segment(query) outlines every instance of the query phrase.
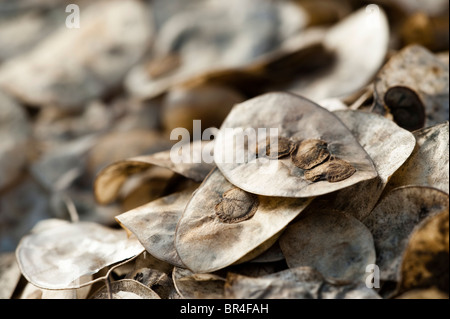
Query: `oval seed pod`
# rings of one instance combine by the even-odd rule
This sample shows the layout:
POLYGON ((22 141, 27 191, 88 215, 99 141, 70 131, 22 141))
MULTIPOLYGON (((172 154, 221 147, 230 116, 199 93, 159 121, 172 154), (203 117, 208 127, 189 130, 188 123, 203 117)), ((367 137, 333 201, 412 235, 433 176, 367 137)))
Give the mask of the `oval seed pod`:
POLYGON ((323 276, 336 280, 354 282, 363 281, 366 275, 365 269, 367 265, 375 263, 375 250, 372 235, 365 225, 350 215, 330 210, 314 211, 304 217, 300 217, 298 221, 290 225, 281 236, 279 241, 281 249, 289 267, 293 268, 306 266, 316 268, 323 276))
POLYGON ((236 186, 248 192, 266 196, 289 197, 310 197, 329 193, 352 185, 362 181, 375 178, 377 174, 371 159, 348 129, 334 114, 306 99, 292 94, 276 92, 262 95, 234 106, 222 125, 221 130, 214 142, 214 159, 217 166, 227 179, 236 186), (256 156, 253 151, 258 144, 258 153, 262 154, 261 140, 266 141, 267 136, 274 140, 278 137, 296 142, 303 141, 292 151, 291 156, 272 159, 262 156, 256 156), (325 161, 329 157, 337 158, 326 171, 325 178, 307 178, 308 170, 298 167, 299 162, 302 167, 313 167, 325 161))
POLYGON ((400 186, 417 185, 434 187, 448 193, 449 191, 449 123, 447 122, 442 124, 436 125, 429 128, 418 130, 413 133, 417 144, 411 155, 407 160, 394 174, 386 186, 386 192, 400 186))
POLYGON ((169 195, 150 202, 146 204, 124 213, 116 217, 117 222, 123 227, 134 234, 149 253, 159 259, 179 267, 185 267, 178 255, 175 249, 174 242, 176 226, 194 190, 192 188, 185 191, 169 195))
POLYGON ((175 244, 179 256, 188 269, 196 273, 212 272, 238 262, 253 259, 271 246, 289 222, 293 220, 309 203, 311 199, 293 199, 266 197, 247 194, 242 190, 237 190, 235 186, 228 182, 218 169, 214 169, 196 191, 189 202, 177 226, 175 244))
POLYGON ((449 198, 447 194, 435 188, 418 186, 406 186, 393 189, 385 196, 368 216, 362 221, 372 233, 375 245, 377 256, 376 264, 380 270, 380 280, 400 282, 400 271, 403 255, 414 227, 422 220, 427 217, 445 210, 449 210, 449 198))
POLYGON ((77 288, 87 285, 93 282, 81 282, 80 277, 96 273, 105 267, 136 256, 144 251, 144 247, 140 244, 136 238, 127 238, 125 231, 109 228, 95 223, 87 222, 70 223, 62 220, 50 220, 41 221, 37 224, 33 232, 23 237, 16 250, 17 261, 24 277, 35 286, 46 289, 64 289, 77 288))
POLYGON ((96 200, 102 204, 108 204, 115 200, 122 186, 130 175, 136 174, 146 171, 154 165, 170 169, 174 172, 198 182, 202 181, 214 166, 209 162, 204 161, 204 153, 212 151, 212 143, 209 141, 197 141, 192 143, 181 146, 177 153, 180 155, 179 162, 172 161, 172 150, 157 153, 145 156, 139 156, 116 162, 106 167, 99 172, 94 183, 94 192, 96 200), (196 160, 198 154, 199 161, 196 160))

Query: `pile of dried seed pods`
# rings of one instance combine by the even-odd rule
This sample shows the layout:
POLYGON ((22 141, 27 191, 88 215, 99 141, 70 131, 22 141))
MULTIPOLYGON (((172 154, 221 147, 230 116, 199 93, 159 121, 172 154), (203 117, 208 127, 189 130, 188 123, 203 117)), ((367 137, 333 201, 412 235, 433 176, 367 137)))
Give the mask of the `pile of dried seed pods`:
MULTIPOLYGON (((258 298, 298 299, 381 298, 448 298, 449 250, 449 70, 447 46, 440 39, 443 32, 435 20, 448 2, 371 1, 381 6, 365 7, 355 1, 192 0, 172 0, 173 7, 166 1, 113 0, 82 3, 83 27, 77 33, 62 27, 52 34, 48 29, 58 23, 39 15, 35 17, 46 28, 36 30, 36 39, 21 38, 23 43, 1 45, 12 28, 0 28, 0 78, 0 141, 0 179, 0 219, 2 245, 19 236, 5 225, 17 225, 21 238, 12 254, 0 254, 0 298, 91 298, 95 299, 258 298), (167 132, 180 127, 193 134, 195 118, 202 120, 202 129, 217 125, 220 133, 232 131, 234 135, 219 134, 211 141, 194 140, 182 145, 177 162, 167 132), (400 12, 405 16, 390 30, 389 20, 400 12), (276 128, 277 138, 247 132, 269 131, 276 128), (242 160, 226 160, 228 155, 244 155, 242 160), (71 58, 72 65, 63 63, 61 57, 71 58), (261 16, 271 18, 262 24, 261 16)), ((35 2, 52 7, 52 1, 35 2)), ((11 5, 20 17, 23 12, 11 5)))

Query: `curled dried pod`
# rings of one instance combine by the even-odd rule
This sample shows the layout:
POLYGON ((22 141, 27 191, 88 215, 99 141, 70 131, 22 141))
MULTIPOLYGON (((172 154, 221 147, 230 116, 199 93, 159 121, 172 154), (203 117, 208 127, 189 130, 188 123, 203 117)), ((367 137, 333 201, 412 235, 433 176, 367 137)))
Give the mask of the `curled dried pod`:
POLYGON ((384 101, 389 110, 392 115, 394 120, 399 126, 411 131, 422 128, 425 124, 426 117, 424 104, 418 94, 408 87, 402 86, 393 86, 387 90, 384 97, 384 101))
POLYGON ((304 172, 304 176, 308 181, 315 182, 323 180, 327 180, 328 182, 333 183, 341 181, 346 179, 352 176, 356 172, 356 168, 348 162, 340 159, 334 158, 310 170, 307 170, 304 172))
POLYGON ((299 142, 294 151, 291 153, 291 157, 294 164, 298 167, 304 169, 310 169, 322 163, 328 159, 330 155, 326 142, 318 139, 310 139, 299 142))

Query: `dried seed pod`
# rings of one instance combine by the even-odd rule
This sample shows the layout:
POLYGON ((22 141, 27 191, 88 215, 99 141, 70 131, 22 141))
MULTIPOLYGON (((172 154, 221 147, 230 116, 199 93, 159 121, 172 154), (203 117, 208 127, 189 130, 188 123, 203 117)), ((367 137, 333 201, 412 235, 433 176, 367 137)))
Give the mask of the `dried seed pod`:
POLYGON ((334 281, 326 278, 316 270, 310 267, 297 267, 272 274, 255 278, 245 276, 233 273, 229 273, 225 285, 225 298, 244 299, 380 299, 380 296, 373 289, 367 288, 365 284, 360 282, 352 284, 334 281))
POLYGON ((180 162, 172 161, 172 150, 165 151, 145 156, 139 156, 116 162, 106 167, 99 172, 94 183, 94 192, 96 200, 102 204, 108 204, 115 200, 121 188, 129 176, 146 171, 154 165, 170 169, 172 171, 198 182, 202 181, 214 166, 213 164, 203 161, 204 157, 200 156, 199 162, 195 160, 197 156, 191 152, 197 152, 201 155, 208 151, 212 151, 212 143, 208 141, 199 141, 185 145, 180 148, 181 158, 180 162), (189 150, 183 153, 185 147, 189 150))
POLYGON ((194 189, 188 189, 188 190, 157 199, 120 215, 116 217, 117 222, 123 227, 134 234, 149 253, 159 259, 179 267, 185 267, 178 255, 175 249, 174 244, 175 232, 176 226, 191 196, 194 189))
MULTIPOLYGON (((110 283, 111 287, 111 293, 113 299, 161 299, 161 297, 155 292, 153 290, 137 281, 129 279, 123 279, 110 283)), ((90 299, 108 299, 110 298, 107 287, 105 286, 100 289, 91 296, 90 299)))
POLYGON ((0 254, 0 299, 10 299, 12 296, 19 282, 21 275, 21 273, 16 260, 15 256, 13 252, 8 253, 4 252, 0 254))
POLYGON ((437 287, 440 290, 448 294, 449 290, 449 211, 447 210, 426 218, 416 227, 410 237, 409 241, 402 258, 400 291, 405 291, 417 288, 437 287))
POLYGON ((300 168, 305 170, 310 169, 322 163, 329 158, 330 154, 327 148, 327 142, 315 139, 310 140, 305 140, 298 143, 294 151, 291 155, 292 160, 296 166, 300 168))
POLYGON ((314 211, 304 217, 300 217, 298 221, 290 225, 280 237, 280 246, 287 263, 290 268, 306 266, 315 268, 324 276, 330 279, 353 282, 362 282, 366 275, 366 265, 375 263, 375 249, 372 235, 366 226, 350 215, 330 210, 314 211))
MULTIPOLYGON (((222 125, 221 130, 214 142, 214 159, 217 166, 228 180, 236 186, 251 193, 267 196, 290 197, 310 197, 329 193, 377 176, 373 162, 348 129, 334 114, 306 99, 287 93, 274 92, 262 95, 239 104, 234 107, 222 125), (320 146, 317 152, 318 156, 322 159, 326 157, 327 152, 333 156, 349 163, 340 165, 345 170, 336 172, 335 169, 329 172, 329 179, 331 183, 326 180, 313 183, 305 179, 305 171, 294 164, 292 158, 296 153, 295 149, 290 157, 282 157, 276 160, 270 160, 265 157, 245 156, 239 157, 243 154, 253 154, 256 147, 254 143, 268 136, 274 138, 273 130, 278 130, 276 135, 293 140, 317 140, 324 141, 328 147, 325 151, 320 146), (249 143, 237 143, 238 139, 245 141, 246 137, 249 143), (257 135, 263 130, 267 134, 262 137, 257 135)), ((312 151, 312 162, 317 162, 312 151)))
POLYGON ((141 269, 136 269, 126 275, 124 279, 129 279, 137 281, 142 284, 151 289, 159 296, 164 299, 167 299, 175 289, 172 280, 166 273, 159 270, 147 268, 139 268, 141 269))
POLYGON ((225 278, 222 277, 214 273, 202 274, 196 274, 187 269, 175 267, 172 274, 173 281, 177 291, 181 296, 182 298, 189 299, 224 299, 224 290, 225 278))
POLYGON ((334 158, 322 164, 304 172, 304 176, 308 181, 315 182, 322 180, 326 180, 331 183, 339 182, 348 178, 352 176, 357 170, 348 162, 337 158, 334 158))
MULTIPOLYGON (((255 206, 248 202, 254 202, 254 195, 249 196, 239 191, 237 196, 233 185, 228 182, 218 169, 214 169, 204 181, 191 198, 177 226, 175 244, 178 254, 185 266, 194 272, 199 273, 211 272, 228 266, 235 263, 252 259, 266 250, 274 243, 286 225, 298 215, 309 203, 311 199, 287 199, 256 196, 259 204, 255 206), (222 202, 224 193, 228 191, 232 189, 233 198, 225 202, 241 212, 237 215, 241 215, 242 211, 253 214, 252 218, 244 219, 230 223, 228 218, 224 223, 223 217, 218 217, 216 209, 217 205, 222 202), (256 207, 256 212, 251 211, 256 207), (231 200, 236 202, 231 204, 231 200)), ((234 209, 229 209, 230 214, 235 214, 234 209)))
POLYGON ((153 30, 148 12, 148 7, 144 4, 133 0, 119 1, 115 0, 108 2, 95 2, 83 9, 83 27, 74 32, 63 24, 56 31, 25 54, 9 59, 7 63, 2 64, 0 71, 0 86, 27 104, 38 106, 56 105, 65 109, 79 109, 85 106, 87 101, 101 96, 114 87, 119 85, 128 71, 144 54, 153 37, 153 30), (82 44, 95 43, 95 45, 79 45, 82 44), (97 28, 100 24, 105 28, 97 28))
POLYGON ((299 77, 285 89, 315 101, 336 97, 342 97, 356 92, 369 83, 382 65, 388 50, 389 36, 389 25, 387 17, 382 8, 377 6, 375 12, 368 12, 365 7, 349 15, 328 30, 323 41, 325 49, 335 54, 334 63, 325 70, 319 70, 322 72, 313 72, 309 75, 299 77), (370 34, 370 39, 366 36, 370 34))
POLYGON ((436 213, 449 209, 449 198, 447 194, 437 189, 429 187, 413 186, 406 186, 397 188, 389 192, 363 221, 373 235, 377 257, 376 263, 380 270, 380 279, 386 281, 400 282, 400 271, 403 255, 414 227, 423 219, 436 213))
POLYGON ((421 128, 421 123, 426 127, 438 124, 448 120, 449 82, 449 66, 428 50, 418 45, 411 45, 406 47, 393 56, 379 72, 374 83, 375 90, 374 92, 375 104, 381 106, 390 111, 399 125, 405 128, 413 130, 421 128), (425 113, 426 119, 422 119, 425 113))
POLYGON ((290 155, 293 151, 295 147, 295 144, 290 140, 288 138, 279 136, 277 140, 272 144, 269 137, 266 138, 266 156, 271 159, 276 159, 284 157, 290 155))
POLYGON ((372 159, 378 173, 378 177, 374 179, 362 182, 330 194, 322 196, 320 199, 322 207, 327 207, 335 209, 339 211, 348 213, 360 220, 366 217, 372 210, 375 206, 385 187, 389 179, 395 172, 408 158, 411 154, 415 146, 416 141, 412 133, 400 127, 390 120, 377 114, 351 110, 334 112, 340 119, 352 132, 355 137, 372 159))
POLYGON ((108 228, 95 223, 85 222, 71 223, 61 220, 54 220, 50 219, 39 222, 31 233, 23 237, 16 250, 17 261, 24 277, 35 286, 46 289, 64 289, 77 288, 87 285, 93 282, 82 282, 79 277, 96 273, 105 267, 138 255, 145 249, 135 238, 127 238, 125 231, 108 228))
POLYGON ((244 191, 236 187, 233 187, 227 191, 222 194, 222 199, 214 208, 215 211, 220 220, 225 223, 237 223, 246 220, 250 218, 254 215, 257 210, 259 203, 258 197, 255 195, 244 191))
POLYGON ((428 186, 437 188, 448 193, 449 191, 449 151, 448 147, 449 143, 449 123, 447 122, 442 124, 413 132, 416 139, 416 146, 408 160, 396 171, 386 186, 386 192, 400 186, 415 185, 428 186))

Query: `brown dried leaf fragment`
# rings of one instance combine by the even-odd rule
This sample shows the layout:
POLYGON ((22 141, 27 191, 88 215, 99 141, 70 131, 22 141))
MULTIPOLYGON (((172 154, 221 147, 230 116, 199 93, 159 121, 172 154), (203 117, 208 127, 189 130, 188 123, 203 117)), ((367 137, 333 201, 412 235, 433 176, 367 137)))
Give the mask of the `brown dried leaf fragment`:
POLYGON ((449 293, 449 211, 446 210, 425 219, 416 227, 411 235, 407 246, 403 255, 403 259, 401 267, 401 278, 400 289, 404 291, 416 288, 425 288, 434 286, 443 292, 449 293))
POLYGON ((331 210, 313 211, 288 227, 279 239, 281 249, 289 267, 293 268, 306 266, 315 268, 325 277, 343 281, 356 282, 362 282, 366 275, 365 270, 367 265, 375 263, 375 249, 372 235, 366 226, 350 215, 331 210))
POLYGON ((292 152, 291 157, 294 164, 299 168, 307 170, 312 168, 322 163, 327 160, 330 156, 330 152, 328 151, 327 142, 315 139, 301 141, 297 144, 295 150, 292 152))
POLYGON ((378 204, 375 208, 363 221, 373 235, 377 257, 376 263, 380 270, 380 280, 398 282, 401 280, 401 267, 403 256, 415 226, 419 224, 424 218, 449 209, 449 198, 447 194, 435 188, 419 186, 406 186, 391 190, 378 204))
MULTIPOLYGON (((280 198, 257 196, 259 204, 251 218, 232 223, 226 223, 218 216, 215 209, 219 203, 223 201, 223 194, 236 187, 226 180, 219 170, 215 169, 204 181, 190 199, 182 216, 177 226, 175 244, 179 256, 188 269, 196 273, 205 273, 224 268, 235 263, 240 263, 254 258, 272 246, 288 223, 294 219, 309 203, 311 199, 280 198)), ((239 198, 252 201, 253 195, 249 196, 243 192, 239 198)), ((248 209, 254 208, 247 202, 239 205, 248 209)))
POLYGON ((306 170, 304 173, 305 179, 312 182, 318 182, 316 181, 326 180, 331 183, 339 182, 348 178, 352 176, 357 170, 348 162, 340 159, 334 158, 310 170, 306 170))

